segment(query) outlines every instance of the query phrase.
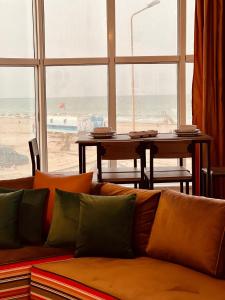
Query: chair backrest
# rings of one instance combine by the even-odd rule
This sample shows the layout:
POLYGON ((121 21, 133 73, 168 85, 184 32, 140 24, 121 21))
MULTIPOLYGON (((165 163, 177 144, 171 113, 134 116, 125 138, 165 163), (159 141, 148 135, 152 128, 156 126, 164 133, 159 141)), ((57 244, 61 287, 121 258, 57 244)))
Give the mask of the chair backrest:
POLYGON ((140 159, 142 155, 142 146, 140 142, 131 142, 133 143, 126 141, 116 142, 105 141, 107 142, 102 142, 98 145, 100 153, 98 154, 100 155, 102 160, 121 160, 136 159, 140 159))
POLYGON ((156 141, 158 142, 154 142, 153 148, 153 152, 152 154, 154 158, 185 158, 192 157, 192 142, 190 141, 156 141))
POLYGON ((28 142, 29 146, 30 153, 31 157, 32 167, 32 174, 34 177, 36 169, 37 170, 40 170, 40 157, 38 145, 37 140, 38 139, 34 138, 28 142))
POLYGON ((102 160, 129 160, 133 159, 135 163, 134 164, 136 167, 136 159, 140 159, 141 170, 142 178, 144 175, 144 166, 145 156, 144 147, 142 142, 132 142, 128 141, 114 142, 107 141, 105 142, 99 142, 97 145, 97 162, 98 176, 98 180, 101 181, 102 179, 102 160))

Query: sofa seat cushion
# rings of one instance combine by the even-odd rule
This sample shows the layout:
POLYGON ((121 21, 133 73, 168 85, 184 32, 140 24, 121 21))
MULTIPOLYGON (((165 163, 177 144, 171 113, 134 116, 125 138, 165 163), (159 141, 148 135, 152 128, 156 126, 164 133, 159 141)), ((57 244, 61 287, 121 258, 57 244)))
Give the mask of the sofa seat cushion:
POLYGON ((49 248, 32 246, 15 249, 0 250, 0 299, 29 299, 30 287, 30 274, 31 266, 34 264, 52 261, 62 260, 70 258, 73 256, 70 250, 61 249, 55 248, 49 248))
POLYGON ((66 261, 36 265, 32 268, 31 275, 31 299, 41 299, 45 297, 49 299, 96 299, 149 300, 212 300, 225 300, 225 281, 217 279, 182 266, 163 261, 145 257, 140 257, 135 259, 90 258, 74 258, 66 261))

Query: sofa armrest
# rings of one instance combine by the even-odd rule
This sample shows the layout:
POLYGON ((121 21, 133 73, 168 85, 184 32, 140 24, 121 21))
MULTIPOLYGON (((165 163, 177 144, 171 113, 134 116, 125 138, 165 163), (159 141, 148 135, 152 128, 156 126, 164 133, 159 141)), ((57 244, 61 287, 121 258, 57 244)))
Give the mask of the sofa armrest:
POLYGON ((32 189, 33 187, 33 185, 34 177, 24 177, 26 178, 21 178, 5 180, 0 180, 0 187, 12 188, 17 189, 32 189))

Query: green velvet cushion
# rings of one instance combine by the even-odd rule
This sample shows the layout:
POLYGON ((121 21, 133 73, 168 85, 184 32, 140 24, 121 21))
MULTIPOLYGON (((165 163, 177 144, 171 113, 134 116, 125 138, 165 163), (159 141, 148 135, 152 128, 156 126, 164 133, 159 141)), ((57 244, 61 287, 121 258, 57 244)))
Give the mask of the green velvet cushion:
MULTIPOLYGON (((32 189, 30 190, 23 190, 23 194, 22 199, 19 210, 19 221, 18 225, 19 231, 18 230, 19 237, 24 243, 33 244, 42 244, 44 239, 43 234, 44 216, 45 212, 46 202, 49 191, 48 189, 32 189)), ((0 188, 0 193, 9 193, 13 189, 0 188)))
POLYGON ((19 221, 19 234, 22 241, 33 244, 39 244, 43 243, 44 237, 43 235, 44 231, 44 220, 45 212, 47 197, 49 193, 48 189, 35 189, 33 190, 24 190, 23 198, 21 204, 20 208, 19 221))
POLYGON ((0 193, 0 248, 18 248, 20 245, 18 237, 18 231, 19 211, 20 203, 22 199, 23 191, 21 191, 23 190, 9 193, 0 193))
POLYGON ((53 212, 53 216, 50 228, 48 237, 46 243, 47 246, 62 247, 71 247, 75 248, 77 236, 78 224, 79 219, 80 203, 79 194, 75 193, 67 192, 57 189, 56 188, 55 195, 55 199, 53 212))
POLYGON ((134 256, 132 248, 132 234, 133 218, 136 195, 116 196, 97 196, 82 194, 80 194, 80 215, 78 233, 76 252, 76 256, 101 256, 108 257, 131 258, 134 256))

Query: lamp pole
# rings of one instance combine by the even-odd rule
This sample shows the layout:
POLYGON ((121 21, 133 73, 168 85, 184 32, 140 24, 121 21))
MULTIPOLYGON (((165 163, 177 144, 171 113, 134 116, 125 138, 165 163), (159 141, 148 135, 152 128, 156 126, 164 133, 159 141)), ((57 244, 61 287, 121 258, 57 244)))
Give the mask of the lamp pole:
MULTIPOLYGON (((148 9, 160 3, 160 1, 159 0, 155 0, 151 2, 145 7, 135 12, 131 15, 130 24, 130 31, 131 37, 130 35, 131 45, 131 55, 134 56, 134 51, 133 34, 133 20, 135 16, 148 9)), ((132 64, 131 74, 132 78, 131 79, 132 97, 132 130, 135 130, 135 122, 136 104, 134 92, 135 87, 134 86, 135 81, 134 74, 134 64, 132 64)))

